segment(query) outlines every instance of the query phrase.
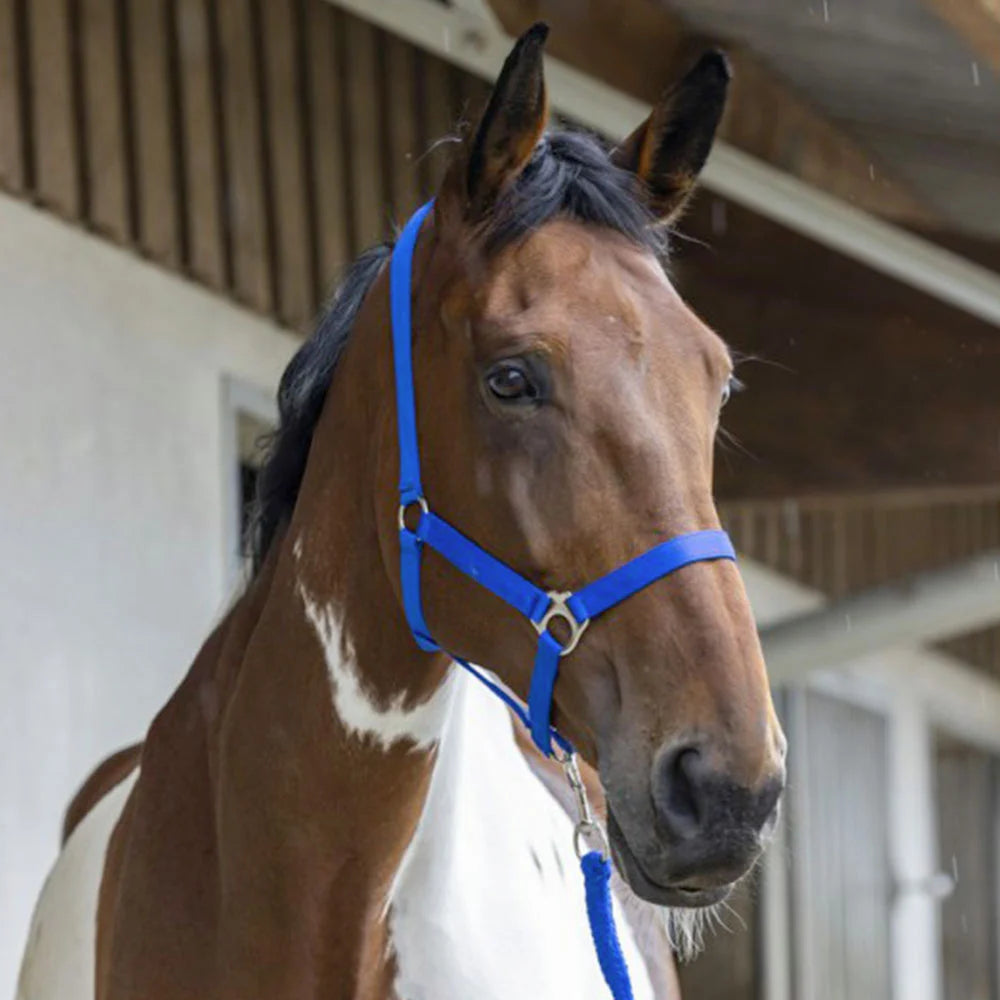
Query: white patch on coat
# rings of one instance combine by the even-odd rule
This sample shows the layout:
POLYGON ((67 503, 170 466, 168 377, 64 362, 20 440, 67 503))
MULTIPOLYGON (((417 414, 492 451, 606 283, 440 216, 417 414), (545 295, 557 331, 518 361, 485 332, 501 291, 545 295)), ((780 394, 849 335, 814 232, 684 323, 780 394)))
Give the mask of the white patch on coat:
POLYGON ((312 599, 300 581, 298 587, 308 620, 314 629, 323 649, 329 677, 334 710, 347 731, 360 739, 370 739, 384 751, 403 739, 411 742, 415 748, 427 748, 438 740, 447 715, 454 685, 449 677, 427 700, 406 708, 406 691, 398 693, 383 708, 366 689, 358 670, 352 643, 344 633, 336 610, 328 603, 322 604, 312 599))
POLYGON ((93 1000, 95 993, 95 963, 98 897, 108 843, 139 772, 136 768, 100 800, 76 827, 53 866, 35 908, 17 987, 16 1000, 93 1000))
MULTIPOLYGON (((465 672, 456 672, 455 692, 422 817, 389 894, 390 945, 397 960, 396 991, 400 1000, 506 1000, 527 996, 535 1000, 608 1000, 609 993, 598 966, 586 917, 583 878, 573 849, 571 820, 529 768, 515 742, 507 709, 465 672)), ((616 900, 616 919, 637 1000, 649 1000, 653 995, 645 965, 616 900)))

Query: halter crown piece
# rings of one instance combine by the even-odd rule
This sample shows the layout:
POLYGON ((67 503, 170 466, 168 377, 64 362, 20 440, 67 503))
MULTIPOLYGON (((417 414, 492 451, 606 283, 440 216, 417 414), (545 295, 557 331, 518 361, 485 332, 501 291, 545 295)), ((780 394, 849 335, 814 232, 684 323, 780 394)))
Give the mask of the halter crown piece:
POLYGON ((693 562, 736 558, 732 543, 724 530, 705 530, 681 534, 650 549, 575 592, 544 591, 474 543, 430 510, 421 482, 412 360, 411 285, 413 251, 423 222, 434 204, 431 200, 413 214, 399 236, 390 263, 390 299, 400 464, 399 519, 402 588, 405 614, 416 643, 427 652, 442 649, 432 638, 423 614, 421 598, 421 559, 424 545, 432 548, 457 568, 527 617, 539 636, 527 707, 470 662, 449 654, 506 703, 529 729, 534 743, 545 756, 552 756, 554 743, 564 754, 560 757, 577 800, 580 816, 575 837, 585 878, 588 915, 600 966, 615 1000, 632 1000, 633 994, 614 925, 609 887, 610 867, 605 837, 591 815, 571 744, 551 726, 552 695, 560 661, 574 650, 591 620, 657 580, 693 562), (568 627, 568 640, 560 643, 548 626, 558 618, 568 627), (580 841, 596 834, 604 849, 581 853, 580 841), (406 523, 406 512, 418 507, 420 519, 412 530, 406 523))

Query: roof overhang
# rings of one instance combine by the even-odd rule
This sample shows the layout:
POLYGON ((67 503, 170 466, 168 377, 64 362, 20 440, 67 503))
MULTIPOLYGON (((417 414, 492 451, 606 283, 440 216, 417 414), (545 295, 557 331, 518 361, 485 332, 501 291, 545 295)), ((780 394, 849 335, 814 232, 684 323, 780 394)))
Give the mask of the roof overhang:
MULTIPOLYGON (((994 325, 1000 326, 1000 275, 961 256, 854 207, 726 143, 717 141, 702 177, 703 183, 719 194, 867 266, 994 325)), ((448 6, 433 0, 327 0, 354 15, 380 27, 473 74, 492 82, 510 49, 513 40, 504 33, 481 0, 459 0, 459 5, 448 6)), ((629 133, 649 112, 648 104, 549 56, 545 66, 552 108, 614 141, 629 133)))

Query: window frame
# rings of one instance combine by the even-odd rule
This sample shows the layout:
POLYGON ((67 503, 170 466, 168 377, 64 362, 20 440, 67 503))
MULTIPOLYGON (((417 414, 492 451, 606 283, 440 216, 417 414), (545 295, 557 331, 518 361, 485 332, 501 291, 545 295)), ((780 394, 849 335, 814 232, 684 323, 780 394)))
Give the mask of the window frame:
POLYGON ((243 550, 240 464, 240 421, 243 416, 273 428, 278 425, 279 414, 274 389, 260 386, 235 375, 223 375, 221 389, 221 449, 224 517, 223 534, 224 550, 222 554, 224 578, 229 590, 233 592, 245 582, 248 568, 243 550))

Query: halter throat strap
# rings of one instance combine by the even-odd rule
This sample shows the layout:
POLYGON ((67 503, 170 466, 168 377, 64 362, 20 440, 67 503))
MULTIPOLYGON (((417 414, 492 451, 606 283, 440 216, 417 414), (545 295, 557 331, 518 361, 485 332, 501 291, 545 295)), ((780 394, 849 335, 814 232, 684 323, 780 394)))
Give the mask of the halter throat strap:
POLYGON ((426 651, 440 650, 424 618, 421 596, 421 569, 423 548, 428 545, 466 575, 520 612, 535 628, 539 637, 527 708, 479 668, 457 656, 452 657, 504 700, 527 726, 538 749, 547 756, 553 753, 553 744, 570 754, 572 747, 551 725, 552 698, 560 660, 574 651, 591 620, 657 580, 693 562, 736 559, 732 543, 724 530, 704 530, 678 535, 650 549, 575 592, 544 591, 475 543, 433 512, 425 496, 421 477, 412 357, 412 259, 419 232, 434 203, 429 201, 412 216, 399 236, 390 261, 390 301, 399 448, 399 529, 402 591, 406 619, 417 644, 426 651), (568 630, 568 640, 560 642, 549 627, 558 618, 568 630), (408 526, 406 514, 414 507, 420 515, 413 529, 408 526))

